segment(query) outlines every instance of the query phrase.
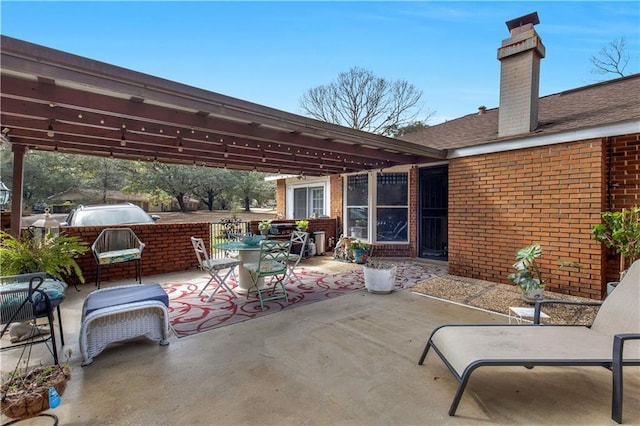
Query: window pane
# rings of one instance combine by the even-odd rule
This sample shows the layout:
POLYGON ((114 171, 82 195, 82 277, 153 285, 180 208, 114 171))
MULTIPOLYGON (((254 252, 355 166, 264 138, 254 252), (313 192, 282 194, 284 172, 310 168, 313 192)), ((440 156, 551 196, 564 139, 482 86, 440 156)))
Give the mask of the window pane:
POLYGON ((408 206, 408 173, 381 173, 377 175, 377 205, 382 206, 408 206))
POLYGON ((368 202, 368 175, 355 175, 347 177, 346 205, 350 206, 367 206, 368 202))
POLYGON ((404 242, 408 241, 408 208, 376 208, 377 216, 376 239, 378 241, 389 241, 404 242))
POLYGON ((310 217, 316 214, 320 216, 325 215, 324 208, 324 187, 310 188, 311 213, 310 217))
POLYGON ((346 203, 347 207, 346 212, 346 235, 361 239, 368 239, 368 215, 369 211, 368 206, 368 175, 355 175, 347 177, 346 203))
POLYGON ((362 239, 368 239, 368 230, 367 226, 368 222, 368 208, 364 207, 352 207, 347 209, 347 216, 348 236, 357 238, 362 239))
POLYGON ((293 201, 293 214, 294 219, 299 219, 308 218, 309 216, 307 208, 307 188, 294 188, 293 193, 294 200, 293 201))

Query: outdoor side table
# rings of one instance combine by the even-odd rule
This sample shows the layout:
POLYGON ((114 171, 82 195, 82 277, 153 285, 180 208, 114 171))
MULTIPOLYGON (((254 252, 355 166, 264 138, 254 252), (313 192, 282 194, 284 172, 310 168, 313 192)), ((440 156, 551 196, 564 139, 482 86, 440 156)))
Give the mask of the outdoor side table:
MULTIPOLYGON (((509 324, 513 323, 512 322, 512 318, 516 320, 518 324, 522 324, 522 319, 533 319, 535 310, 535 308, 525 307, 509 307, 509 324)), ((547 314, 541 311, 540 316, 541 319, 546 319, 551 318, 547 314)))

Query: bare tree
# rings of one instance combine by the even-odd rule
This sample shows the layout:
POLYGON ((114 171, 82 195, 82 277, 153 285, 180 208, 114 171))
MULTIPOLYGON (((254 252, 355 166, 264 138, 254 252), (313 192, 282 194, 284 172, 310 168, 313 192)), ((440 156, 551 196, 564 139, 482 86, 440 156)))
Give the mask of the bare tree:
POLYGON ((619 75, 620 77, 624 77, 624 71, 630 59, 629 54, 626 49, 626 40, 623 36, 618 39, 615 39, 606 46, 601 49, 598 54, 591 57, 591 61, 593 68, 591 73, 600 74, 606 74, 610 73, 619 75))
MULTIPOLYGON (((319 86, 308 90, 301 98, 300 105, 307 115, 320 120, 383 135, 393 135, 398 129, 416 121, 417 117, 421 114, 422 107, 420 100, 423 92, 404 80, 392 81, 377 77, 370 71, 357 67, 353 67, 347 72, 340 73, 335 81, 327 85, 319 86)), ((434 115, 430 113, 427 118, 434 115)))

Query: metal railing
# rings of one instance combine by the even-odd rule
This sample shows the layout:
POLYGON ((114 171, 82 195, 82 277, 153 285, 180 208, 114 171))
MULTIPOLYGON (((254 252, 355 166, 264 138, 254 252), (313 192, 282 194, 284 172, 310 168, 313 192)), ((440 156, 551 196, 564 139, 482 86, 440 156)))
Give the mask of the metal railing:
POLYGON ((223 219, 219 221, 211 223, 211 228, 210 232, 211 238, 211 258, 217 258, 226 257, 227 255, 226 251, 214 248, 214 245, 220 243, 230 240, 232 235, 237 234, 249 234, 249 222, 238 219, 223 219))

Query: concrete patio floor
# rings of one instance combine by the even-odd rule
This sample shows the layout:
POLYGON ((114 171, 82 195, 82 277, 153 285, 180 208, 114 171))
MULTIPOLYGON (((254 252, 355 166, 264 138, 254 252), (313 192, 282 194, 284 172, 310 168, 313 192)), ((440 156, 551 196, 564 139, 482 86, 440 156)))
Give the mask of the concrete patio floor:
MULTIPOLYGON (((361 425, 387 424, 402 425, 567 424, 591 425, 616 424, 610 419, 611 375, 605 368, 481 368, 472 376, 455 417, 448 417, 447 412, 458 383, 435 354, 430 353, 424 365, 418 366, 417 361, 430 331, 441 323, 507 323, 504 317, 428 298, 405 290, 388 295, 374 295, 363 291, 284 311, 180 339, 172 335, 169 346, 161 347, 156 343, 142 340, 113 345, 96 357, 92 365, 81 368, 78 341, 82 301, 94 286, 87 283, 79 293, 71 287, 62 306, 66 344, 63 350, 72 349, 72 378, 58 408, 49 412, 57 415, 61 425, 235 425, 258 424, 361 425)), ((625 369, 624 421, 628 424, 640 424, 640 368, 625 369)), ((201 271, 187 271, 174 274, 143 278, 143 282, 164 282, 182 280, 201 275, 201 271)), ((19 349, 2 353, 2 372, 14 368, 19 349)), ((32 355, 49 363, 50 357, 44 345, 35 345, 32 355)), ((22 424, 51 424, 51 418, 25 420, 22 424)), ((122 284, 114 281, 102 287, 122 284)))

